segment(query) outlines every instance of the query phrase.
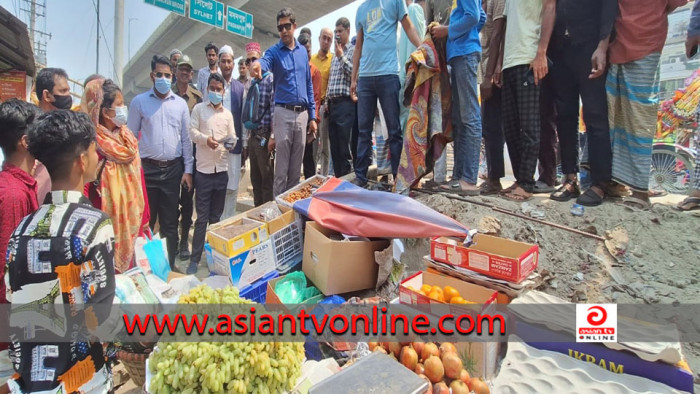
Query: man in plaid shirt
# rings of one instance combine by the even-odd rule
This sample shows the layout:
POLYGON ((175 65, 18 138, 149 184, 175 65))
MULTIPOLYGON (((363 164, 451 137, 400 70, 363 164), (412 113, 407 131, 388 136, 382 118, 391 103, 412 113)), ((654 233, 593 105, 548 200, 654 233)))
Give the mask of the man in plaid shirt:
MULTIPOLYGON (((273 200, 273 188, 274 170, 270 154, 272 150, 267 148, 271 135, 272 118, 274 110, 274 100, 273 77, 271 72, 260 80, 249 78, 246 84, 245 94, 247 95, 249 88, 254 81, 258 82, 259 94, 259 108, 255 118, 260 118, 260 127, 255 130, 243 129, 243 140, 248 142, 242 157, 250 157, 250 176, 253 189, 254 203, 256 207, 273 200)), ((245 62, 247 67, 261 57, 261 48, 259 43, 251 42, 246 45, 247 56, 245 62)))
POLYGON ((341 177, 350 173, 353 167, 353 159, 351 145, 352 135, 358 132, 354 130, 356 123, 356 113, 357 109, 356 98, 352 98, 350 88, 353 65, 352 61, 355 47, 350 42, 350 21, 342 16, 336 23, 335 32, 335 55, 332 60, 330 77, 326 97, 329 110, 329 133, 331 157, 335 176, 341 177))

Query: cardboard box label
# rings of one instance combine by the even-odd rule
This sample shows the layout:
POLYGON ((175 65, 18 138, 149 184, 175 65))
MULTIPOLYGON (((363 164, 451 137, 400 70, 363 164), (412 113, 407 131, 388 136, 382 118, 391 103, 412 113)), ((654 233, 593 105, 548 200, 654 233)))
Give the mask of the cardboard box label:
POLYGON ((485 270, 489 270, 489 257, 485 255, 480 254, 473 252, 469 252, 469 266, 476 269, 485 270))

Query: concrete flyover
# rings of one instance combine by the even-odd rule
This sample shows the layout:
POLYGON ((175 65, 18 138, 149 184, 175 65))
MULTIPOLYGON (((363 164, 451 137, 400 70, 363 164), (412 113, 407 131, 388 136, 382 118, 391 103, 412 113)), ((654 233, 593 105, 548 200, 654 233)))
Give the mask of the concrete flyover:
MULTIPOLYGON (((123 72, 123 91, 127 104, 136 95, 152 87, 150 79, 150 60, 155 53, 167 56, 171 49, 177 48, 192 58, 196 70, 206 65, 204 48, 208 42, 214 42, 217 46, 230 45, 233 49, 236 57, 243 55, 245 44, 251 40, 205 24, 171 13, 161 24, 126 65, 123 72)), ((298 27, 306 24, 352 2, 352 0, 296 0, 285 3, 269 0, 223 0, 224 4, 240 9, 254 16, 254 28, 252 41, 259 41, 263 50, 276 43, 280 39, 276 28, 276 14, 283 7, 289 5, 295 10, 298 27)))

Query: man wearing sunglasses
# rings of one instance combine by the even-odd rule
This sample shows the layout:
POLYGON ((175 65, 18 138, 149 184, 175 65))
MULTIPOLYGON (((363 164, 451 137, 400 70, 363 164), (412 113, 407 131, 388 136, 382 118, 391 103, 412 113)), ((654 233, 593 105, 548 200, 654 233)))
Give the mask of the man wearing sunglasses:
POLYGON ((134 98, 131 103, 127 124, 129 129, 140 137, 139 146, 150 209, 150 227, 154 228, 156 222, 159 222, 161 235, 166 239, 171 269, 176 270, 174 262, 178 247, 178 229, 180 186, 184 185, 188 190, 192 190, 193 153, 189 131, 190 115, 186 101, 172 92, 171 87, 173 72, 170 60, 162 55, 155 55, 151 62, 151 77, 154 87, 134 98))
POLYGON ((272 134, 267 148, 271 151, 276 149, 274 191, 275 196, 297 185, 301 174, 301 168, 307 133, 316 135, 317 127, 313 88, 308 55, 306 48, 300 45, 294 37, 296 27, 294 11, 289 8, 283 8, 277 15, 277 27, 281 38, 279 42, 266 51, 262 58, 251 64, 251 78, 261 78, 263 72, 272 71, 274 76, 275 108, 273 119, 272 134))

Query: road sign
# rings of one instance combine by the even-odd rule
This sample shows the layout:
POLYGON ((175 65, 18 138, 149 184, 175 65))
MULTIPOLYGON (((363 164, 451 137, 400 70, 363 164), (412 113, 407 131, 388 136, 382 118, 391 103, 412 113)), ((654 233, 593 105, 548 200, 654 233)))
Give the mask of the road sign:
POLYGON ((185 0, 145 0, 145 3, 164 9, 168 11, 173 12, 182 16, 185 16, 185 0))
POLYGON ((189 18, 218 28, 223 29, 224 25, 224 6, 221 2, 213 0, 191 0, 190 5, 189 18))
POLYGON ((253 15, 242 11, 231 6, 227 6, 227 17, 226 30, 229 32, 240 35, 247 38, 252 39, 253 29, 253 15))

